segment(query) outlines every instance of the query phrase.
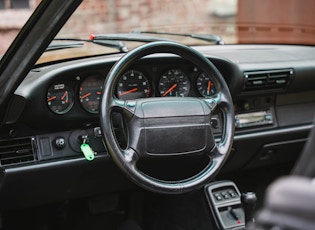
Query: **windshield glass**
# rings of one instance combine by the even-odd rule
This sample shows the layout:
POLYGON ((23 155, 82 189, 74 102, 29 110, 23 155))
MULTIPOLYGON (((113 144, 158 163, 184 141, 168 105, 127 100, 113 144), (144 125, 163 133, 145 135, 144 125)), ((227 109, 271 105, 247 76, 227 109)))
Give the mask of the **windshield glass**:
MULTIPOLYGON (((155 1, 141 0, 132 1, 98 0, 85 0, 72 16, 57 36, 57 38, 72 38, 89 39, 91 34, 99 35, 123 33, 123 34, 145 32, 162 32, 186 34, 215 34, 220 35, 226 44, 236 43, 235 29, 235 25, 237 2, 236 0, 223 1, 207 0, 188 1, 168 0, 155 1), (225 8, 224 12, 219 11, 221 7, 225 8)), ((57 51, 63 56, 67 56, 70 51, 72 55, 79 56, 89 54, 96 54, 112 52, 119 52, 119 49, 98 45, 86 44, 79 49, 57 51)), ((201 45, 214 43, 182 36, 154 34, 144 34, 144 36, 157 37, 164 39, 174 40, 185 44, 194 45, 201 45)), ((40 61, 46 61, 55 57, 56 52, 49 52, 44 54, 40 61)), ((141 42, 132 42, 124 41, 125 45, 129 50, 141 44, 141 42)))
MULTIPOLYGON (((315 41, 315 17, 312 11, 315 6, 315 2, 311 0, 304 0, 302 5, 300 0, 294 0, 290 1, 282 0, 275 1, 271 0, 262 1, 258 0, 163 0, 156 1, 146 0, 136 0, 132 1, 122 0, 84 0, 63 28, 55 38, 84 40, 82 45, 73 40, 53 41, 50 48, 43 54, 38 63, 67 58, 108 53, 125 52, 147 41, 141 41, 145 37, 174 40, 187 45, 230 44, 302 44, 313 45, 315 41), (90 43, 91 35, 109 35, 123 34, 122 39, 115 39, 117 43, 108 45, 108 37, 100 39, 96 42, 90 43), (223 42, 192 38, 196 35, 215 35, 223 42), (137 43, 125 38, 131 37, 130 33, 138 39, 137 43), (181 34, 187 36, 175 36, 170 34, 181 34), (156 32, 154 33, 141 33, 143 32, 156 32), (117 44, 119 40, 124 43, 117 44)), ((31 7, 35 8, 38 1, 32 1, 31 7)))

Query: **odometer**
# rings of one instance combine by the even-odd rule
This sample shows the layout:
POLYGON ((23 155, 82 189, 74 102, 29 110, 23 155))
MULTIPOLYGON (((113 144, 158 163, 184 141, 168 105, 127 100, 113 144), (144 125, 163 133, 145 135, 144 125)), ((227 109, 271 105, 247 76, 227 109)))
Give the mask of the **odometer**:
POLYGON ((171 69, 167 71, 161 76, 159 83, 159 89, 161 97, 168 96, 183 97, 188 96, 188 95, 190 88, 190 84, 189 80, 187 76, 182 70, 178 69, 171 69))

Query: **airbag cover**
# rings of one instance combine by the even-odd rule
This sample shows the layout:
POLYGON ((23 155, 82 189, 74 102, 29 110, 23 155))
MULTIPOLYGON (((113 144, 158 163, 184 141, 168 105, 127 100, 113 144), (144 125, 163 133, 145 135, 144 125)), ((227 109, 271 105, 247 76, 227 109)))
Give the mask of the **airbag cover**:
POLYGON ((137 105, 136 113, 141 122, 134 122, 138 124, 142 122, 143 127, 141 129, 138 143, 144 142, 144 145, 138 145, 134 146, 140 151, 148 155, 173 155, 195 153, 202 153, 206 151, 210 151, 214 144, 213 136, 211 131, 210 120, 211 111, 204 101, 193 98, 177 99, 163 98, 163 99, 152 101, 146 101, 137 105))

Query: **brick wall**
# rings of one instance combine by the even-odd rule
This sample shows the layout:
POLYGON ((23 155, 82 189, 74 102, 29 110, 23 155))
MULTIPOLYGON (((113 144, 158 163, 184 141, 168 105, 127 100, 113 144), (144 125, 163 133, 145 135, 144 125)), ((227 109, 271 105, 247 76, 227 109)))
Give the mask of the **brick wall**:
POLYGON ((131 28, 144 29, 144 28, 149 29, 168 31, 172 31, 175 27, 177 32, 192 32, 194 31, 209 32, 211 25, 214 27, 219 23, 230 21, 234 22, 234 18, 226 18, 224 19, 216 17, 210 14, 211 2, 214 0, 158 0, 160 1, 152 0, 106 0, 95 0, 93 5, 89 2, 85 2, 79 7, 83 9, 92 8, 94 11, 80 11, 80 14, 75 15, 76 19, 74 23, 67 26, 65 31, 73 31, 73 27, 77 27, 75 32, 111 33, 118 32, 130 32, 131 28), (83 27, 84 21, 80 20, 83 14, 89 18, 90 27, 83 27), (183 24, 187 25, 184 27, 179 27, 183 24), (80 28, 80 24, 83 26, 80 28))
MULTIPOLYGON (((94 0, 92 1, 83 1, 80 7, 82 10, 75 12, 70 22, 62 29, 63 36, 67 35, 71 36, 72 33, 80 34, 82 38, 87 38, 92 33, 97 34, 123 32, 130 32, 133 27, 139 30, 171 31, 181 33, 191 33, 195 32, 204 33, 216 33, 226 35, 233 38, 234 32, 234 28, 227 28, 221 24, 225 22, 234 22, 234 18, 223 18, 216 17, 211 14, 211 8, 215 0, 120 0, 94 0), (184 22, 185 26, 181 26, 184 22)), ((12 26, 9 28, 5 28, 18 15, 23 13, 21 10, 9 10, 5 12, 0 12, 0 17, 6 13, 11 20, 6 22, 0 23, 0 37, 2 41, 8 41, 4 44, 0 44, 0 54, 4 52, 7 48, 9 43, 13 40, 17 32, 26 19, 19 20, 18 26, 12 26)), ((29 0, 33 2, 31 5, 35 7, 40 0, 29 0)), ((24 12, 24 18, 30 14, 30 11, 24 12)))
POLYGON ((239 0, 237 24, 238 40, 239 43, 264 43, 269 42, 273 43, 302 44, 300 43, 309 44, 314 44, 315 40, 315 13, 314 15, 315 4, 315 0, 304 0, 302 5, 300 0, 276 0, 278 1, 270 0, 239 0))
POLYGON ((209 22, 210 17, 209 8, 209 0, 192 0, 188 1, 174 0, 161 0, 157 1, 151 0, 141 0, 135 5, 132 1, 124 0, 118 0, 116 7, 122 9, 117 15, 117 29, 120 31, 126 31, 130 30, 129 25, 140 29, 143 28, 151 28, 163 30, 172 30, 172 28, 176 28, 176 32, 188 32, 187 30, 191 31, 191 28, 183 27, 179 27, 179 25, 185 24, 189 27, 209 22), (131 15, 137 17, 130 17, 131 15))
POLYGON ((19 31, 25 23, 32 13, 35 8, 39 4, 40 0, 29 0, 30 9, 1 9, 0 12, 0 55, 2 55, 9 46, 19 31))

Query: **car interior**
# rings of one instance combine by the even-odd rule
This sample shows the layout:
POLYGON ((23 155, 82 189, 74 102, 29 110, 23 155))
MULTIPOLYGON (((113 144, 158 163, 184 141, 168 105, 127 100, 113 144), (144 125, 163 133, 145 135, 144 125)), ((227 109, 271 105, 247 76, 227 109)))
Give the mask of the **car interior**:
POLYGON ((42 0, 0 62, 0 229, 25 229, 44 230, 48 229, 169 230, 295 229, 306 230, 315 229, 315 186, 313 180, 315 165, 314 153, 315 133, 313 122, 315 111, 315 45, 264 43, 223 44, 219 36, 206 37, 216 44, 204 45, 187 45, 163 38, 157 39, 158 32, 131 33, 127 35, 92 35, 89 40, 56 39, 57 34, 80 4, 79 0, 42 0), (37 63, 43 52, 53 52, 58 49, 80 47, 85 43, 94 43, 103 46, 119 47, 120 52, 90 55, 37 63), (135 48, 128 50, 120 41, 142 42, 135 48), (59 43, 51 46, 53 39, 59 43))

